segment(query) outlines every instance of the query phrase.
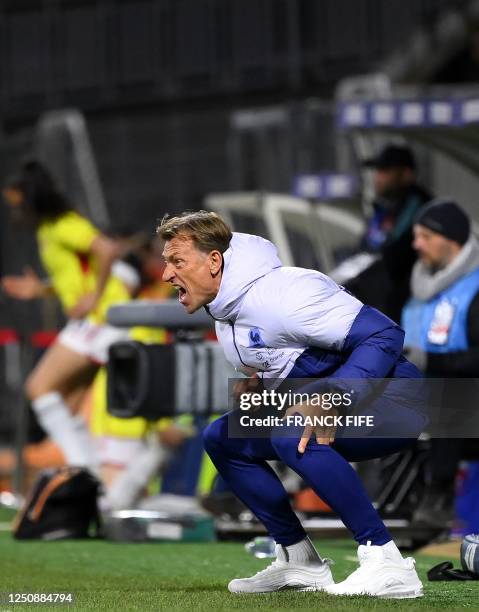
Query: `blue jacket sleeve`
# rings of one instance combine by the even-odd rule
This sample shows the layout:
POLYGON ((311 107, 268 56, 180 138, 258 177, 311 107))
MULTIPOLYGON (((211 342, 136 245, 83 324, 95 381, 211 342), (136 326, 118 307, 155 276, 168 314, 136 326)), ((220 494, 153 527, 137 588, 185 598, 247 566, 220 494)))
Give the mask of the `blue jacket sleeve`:
POLYGON ((363 306, 354 321, 344 343, 342 352, 345 359, 343 365, 338 368, 332 376, 334 378, 354 379, 361 378, 385 378, 393 371, 402 351, 404 339, 404 332, 399 326, 386 316, 374 308, 367 306, 363 306))
POLYGON ((323 393, 333 391, 341 392, 354 390, 355 396, 355 404, 360 400, 365 398, 375 387, 371 379, 388 378, 394 371, 397 363, 401 358, 404 336, 403 330, 395 323, 379 311, 371 307, 363 306, 353 323, 343 345, 342 352, 342 364, 330 375, 324 379, 315 380, 301 389, 303 393, 323 393))

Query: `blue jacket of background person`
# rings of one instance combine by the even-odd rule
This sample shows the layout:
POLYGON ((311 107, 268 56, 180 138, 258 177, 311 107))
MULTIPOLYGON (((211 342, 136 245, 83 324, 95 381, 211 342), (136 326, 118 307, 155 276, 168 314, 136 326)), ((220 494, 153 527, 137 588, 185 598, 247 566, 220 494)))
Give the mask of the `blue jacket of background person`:
POLYGON ((403 310, 402 321, 402 326, 405 332, 405 346, 412 346, 417 347, 427 352, 442 353, 464 350, 468 349, 467 324, 467 319, 469 307, 473 299, 479 290, 479 268, 454 282, 448 287, 427 301, 423 301, 416 298, 410 299, 403 310))

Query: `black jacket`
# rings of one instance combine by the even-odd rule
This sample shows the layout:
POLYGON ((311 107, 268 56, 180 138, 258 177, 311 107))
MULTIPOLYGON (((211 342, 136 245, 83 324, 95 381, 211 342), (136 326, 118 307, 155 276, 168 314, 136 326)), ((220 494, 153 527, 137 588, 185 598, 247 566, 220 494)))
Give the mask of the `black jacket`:
MULTIPOLYGON (((410 295, 409 285, 412 268, 416 260, 416 254, 412 246, 413 236, 413 221, 418 209, 431 199, 431 195, 419 185, 413 184, 403 189, 395 195, 394 199, 388 202, 389 208, 395 219, 393 226, 379 252, 380 258, 373 265, 347 284, 347 289, 366 304, 376 307, 396 322, 400 322, 402 310, 410 295)), ((379 200, 373 205, 377 208, 385 205, 379 200)), ((363 250, 368 249, 364 239, 361 245, 363 250)))

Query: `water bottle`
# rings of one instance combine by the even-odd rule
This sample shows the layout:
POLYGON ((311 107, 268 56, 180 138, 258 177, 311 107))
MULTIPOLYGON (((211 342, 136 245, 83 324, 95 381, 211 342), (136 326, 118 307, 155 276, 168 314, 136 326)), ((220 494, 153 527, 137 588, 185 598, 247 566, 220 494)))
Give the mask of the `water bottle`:
POLYGON ((258 558, 262 559, 267 558, 276 557, 275 548, 276 545, 274 539, 270 537, 255 537, 254 539, 245 544, 246 551, 258 558))

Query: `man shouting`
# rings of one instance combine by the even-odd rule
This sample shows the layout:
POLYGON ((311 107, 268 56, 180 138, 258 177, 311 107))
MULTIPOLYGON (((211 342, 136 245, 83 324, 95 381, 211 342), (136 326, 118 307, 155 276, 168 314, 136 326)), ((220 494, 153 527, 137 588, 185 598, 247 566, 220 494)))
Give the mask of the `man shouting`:
MULTIPOLYGON (((216 321, 216 332, 226 357, 237 369, 248 375, 266 379, 307 378, 350 379, 419 378, 419 371, 401 355, 404 334, 400 327, 378 311, 363 304, 319 271, 283 266, 272 243, 258 236, 233 232, 216 213, 200 211, 163 219, 157 231, 165 243, 163 254, 166 264, 163 279, 178 288, 180 302, 190 314, 203 306, 216 321)), ((333 431, 312 427, 294 437, 272 435, 268 438, 234 438, 228 436, 228 414, 209 424, 204 433, 205 448, 219 472, 234 492, 262 522, 276 542, 277 559, 267 568, 251 577, 230 581, 229 590, 236 593, 270 592, 288 588, 325 591, 339 595, 363 594, 391 598, 413 598, 422 596, 422 586, 411 558, 404 559, 367 496, 356 473, 348 462, 374 458, 396 452, 412 441, 412 437, 367 439, 355 438, 335 438, 333 431), (360 567, 341 583, 334 584, 328 561, 322 558, 308 537, 290 505, 288 496, 280 481, 268 464, 269 460, 281 460, 293 469, 341 518, 359 544, 358 555, 360 567)), ((402 408, 390 399, 385 409, 390 416, 402 408)), ((413 423, 419 436, 422 423, 413 423)), ((299 405, 295 412, 304 412, 299 405)))

